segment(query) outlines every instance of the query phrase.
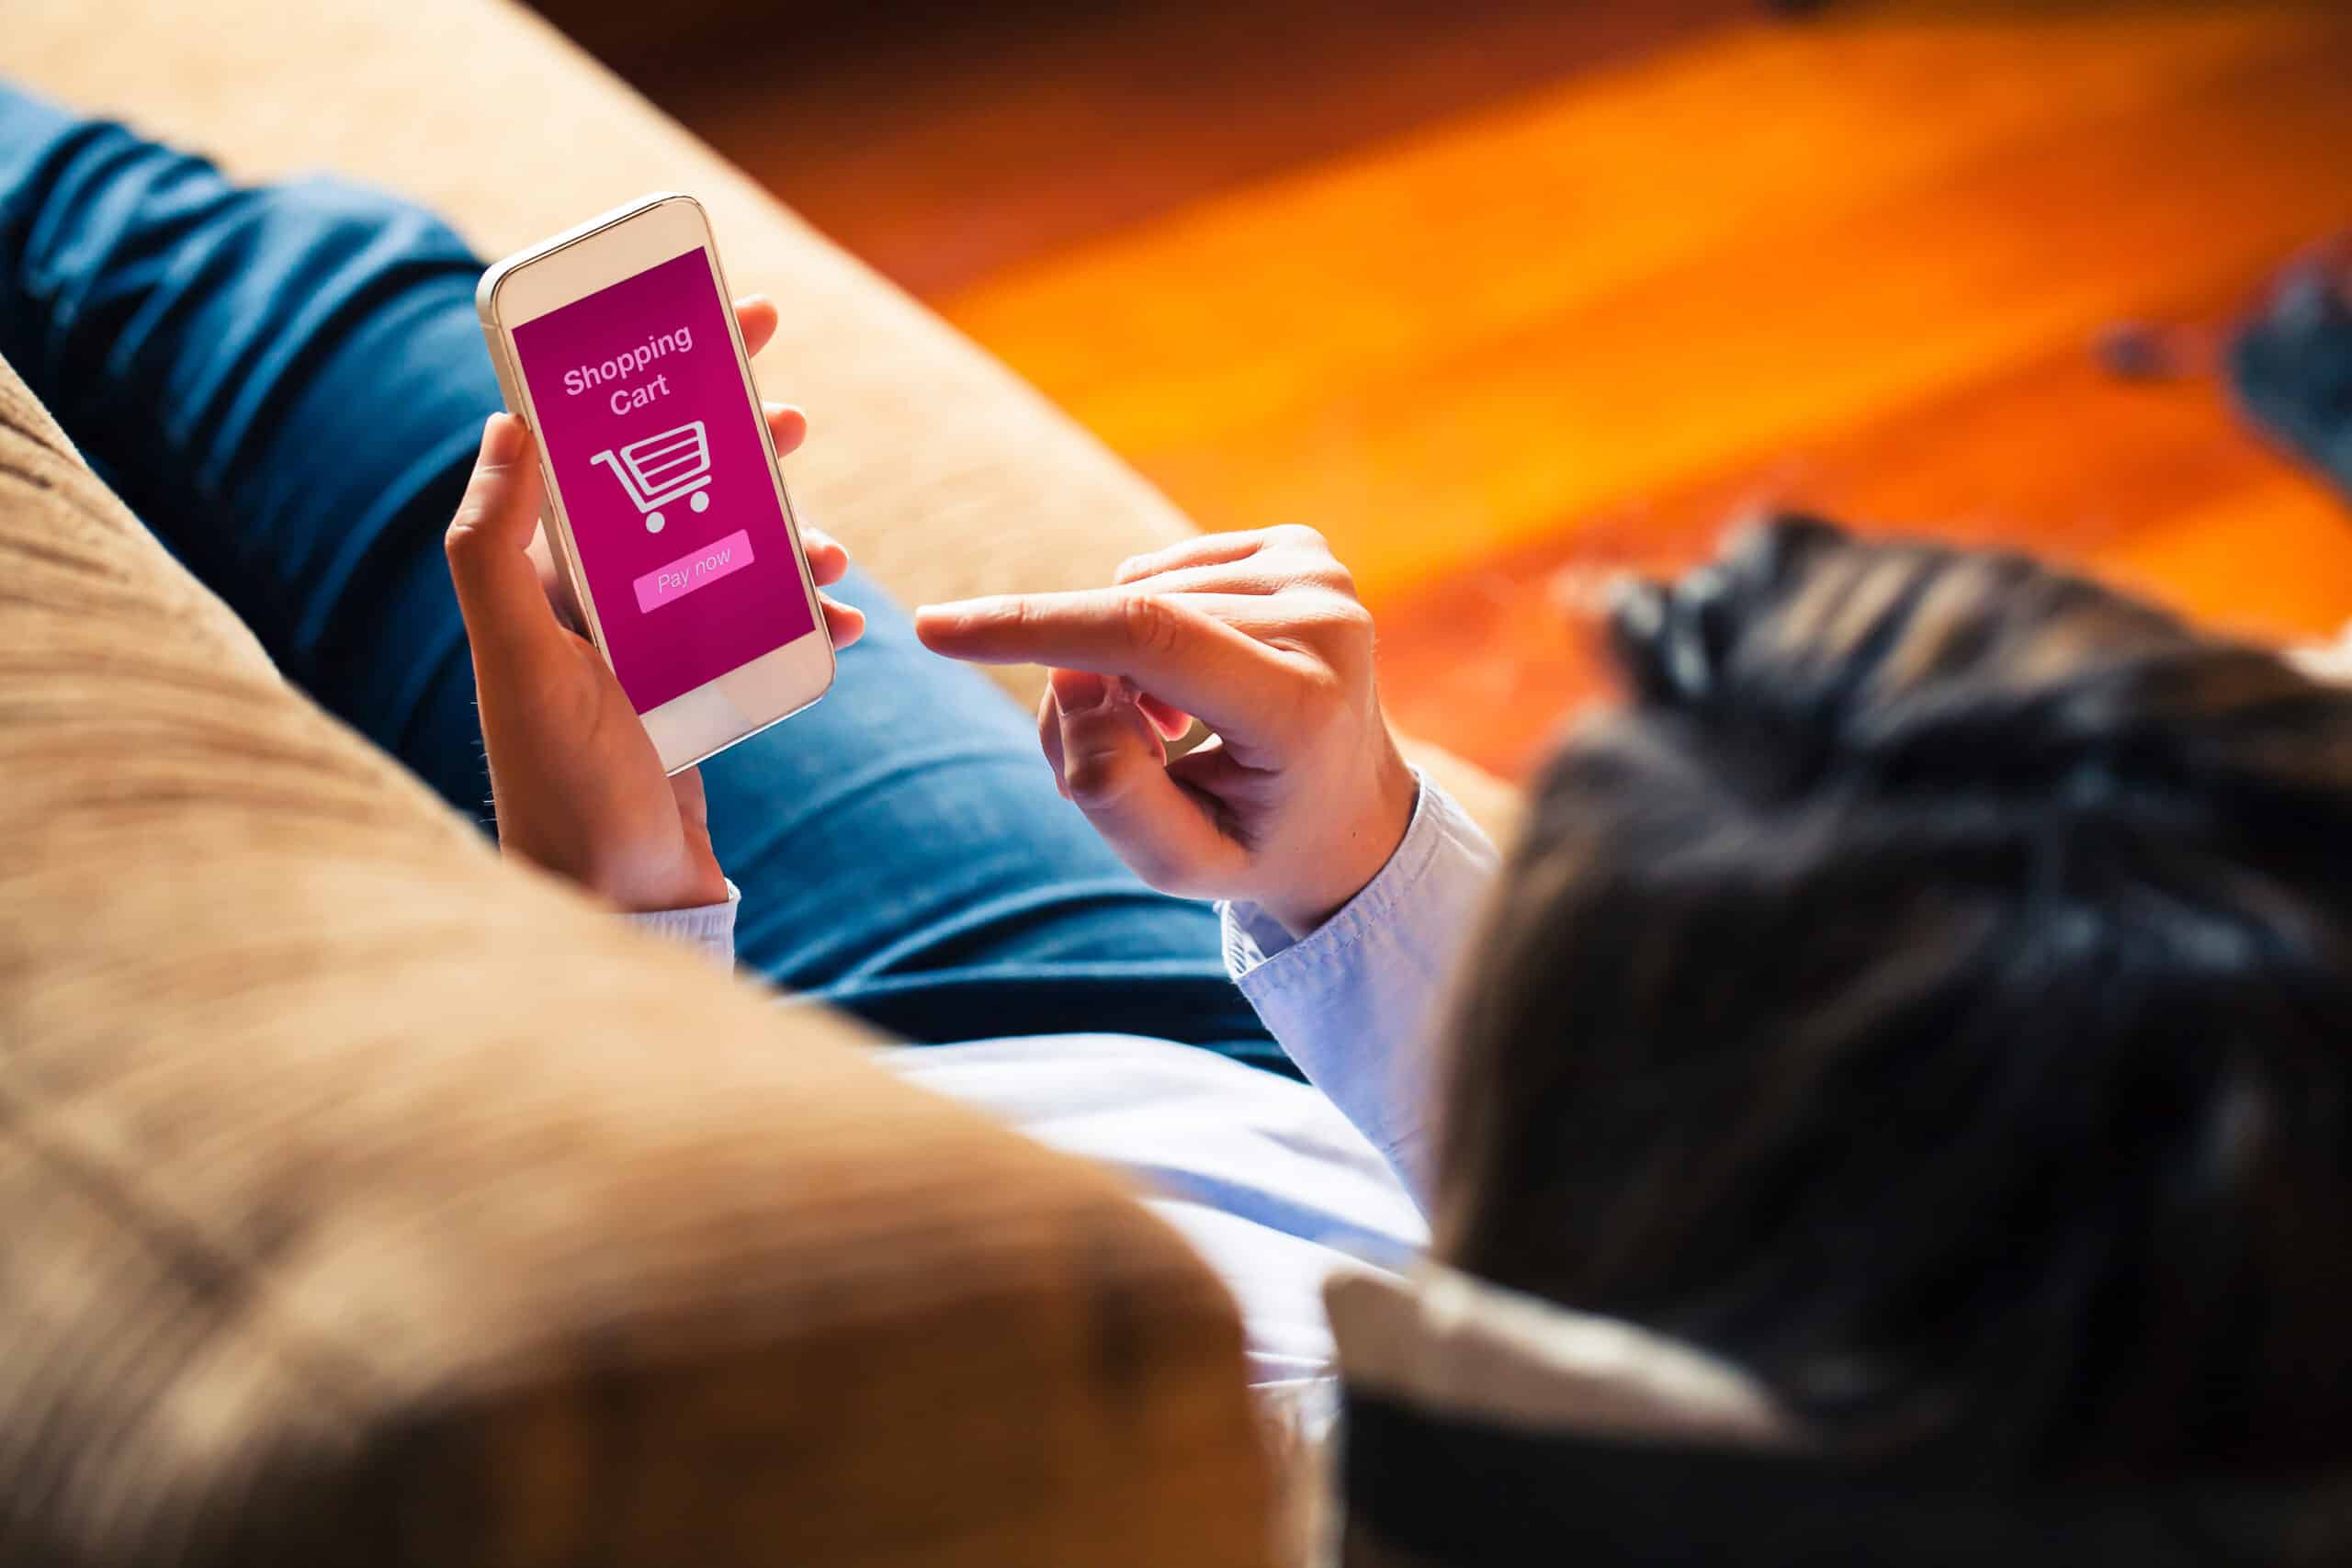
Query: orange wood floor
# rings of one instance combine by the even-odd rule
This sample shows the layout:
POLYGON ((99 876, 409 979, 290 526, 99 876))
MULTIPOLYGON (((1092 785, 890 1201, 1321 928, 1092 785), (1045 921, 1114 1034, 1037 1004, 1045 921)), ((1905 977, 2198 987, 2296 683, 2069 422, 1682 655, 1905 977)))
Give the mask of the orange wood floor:
POLYGON ((650 96, 1040 385, 1211 528, 1308 520, 1330 535, 1381 615, 1389 705, 1409 728, 1510 772, 1598 682, 1581 608, 1611 570, 1690 561, 1738 511, 1791 502, 1861 522, 2033 547, 2264 637, 2315 637, 2352 616, 2352 510, 2245 433, 2211 377, 2130 385, 2102 372, 2092 345, 2118 320, 2221 323, 2297 248, 2352 224, 2352 6, 2342 4, 1981 4, 1851 0, 1799 23, 1724 0, 1623 6, 1268 0, 1247 10, 1136 1, 945 18, 861 21, 633 61, 650 96))

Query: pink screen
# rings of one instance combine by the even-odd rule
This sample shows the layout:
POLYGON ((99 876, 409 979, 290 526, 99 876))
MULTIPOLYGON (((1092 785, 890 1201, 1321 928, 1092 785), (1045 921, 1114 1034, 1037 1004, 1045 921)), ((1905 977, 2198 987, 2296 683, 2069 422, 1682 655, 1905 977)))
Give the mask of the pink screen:
POLYGON ((516 352, 616 673, 637 709, 647 711, 809 632, 813 623, 751 403, 744 393, 714 273, 699 247, 514 329, 516 352))

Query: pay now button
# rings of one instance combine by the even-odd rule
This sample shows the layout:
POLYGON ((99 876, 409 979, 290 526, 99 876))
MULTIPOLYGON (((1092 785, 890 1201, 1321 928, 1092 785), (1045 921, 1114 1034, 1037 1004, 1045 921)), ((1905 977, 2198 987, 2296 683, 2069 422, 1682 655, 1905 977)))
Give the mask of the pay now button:
POLYGON ((748 531, 740 530, 721 539, 695 550, 634 580, 634 589, 640 610, 648 613, 752 563, 753 554, 748 531))

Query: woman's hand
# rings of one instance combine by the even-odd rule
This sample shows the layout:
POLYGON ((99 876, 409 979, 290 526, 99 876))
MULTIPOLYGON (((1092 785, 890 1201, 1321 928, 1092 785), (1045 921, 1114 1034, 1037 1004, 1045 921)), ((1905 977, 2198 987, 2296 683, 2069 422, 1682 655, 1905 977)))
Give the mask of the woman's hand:
MULTIPOLYGON (((526 427, 503 412, 487 422, 476 469, 446 539, 448 561, 472 652, 501 845, 632 912, 689 908, 725 901, 727 886, 709 844, 704 793, 697 770, 665 777, 656 749, 610 669, 591 642, 560 621, 552 571, 544 576, 533 556, 541 502, 541 483, 526 427)), ((815 580, 823 586, 847 570, 847 552, 821 533, 803 527, 802 536, 815 580)), ((770 404, 767 418, 780 456, 800 445, 807 424, 798 410, 770 404)), ((853 643, 865 628, 861 612, 827 599, 822 606, 836 648, 853 643)), ((775 325, 771 308, 754 342, 756 303, 739 308, 748 347, 764 342, 775 325)))
POLYGON ((1259 533, 1211 535, 1125 563, 1112 589, 981 599, 922 608, 915 624, 924 644, 945 655, 988 663, 1040 662, 1055 667, 1039 717, 1041 740, 1064 793, 1147 883, 1179 896, 1254 900, 1296 935, 1318 927, 1375 876, 1401 842, 1414 810, 1418 787, 1384 720, 1374 677, 1372 623, 1347 573, 1314 530, 1286 526, 1259 533), (1170 761, 1163 741, 1182 733, 1196 714, 1216 736, 1191 753, 1170 761))

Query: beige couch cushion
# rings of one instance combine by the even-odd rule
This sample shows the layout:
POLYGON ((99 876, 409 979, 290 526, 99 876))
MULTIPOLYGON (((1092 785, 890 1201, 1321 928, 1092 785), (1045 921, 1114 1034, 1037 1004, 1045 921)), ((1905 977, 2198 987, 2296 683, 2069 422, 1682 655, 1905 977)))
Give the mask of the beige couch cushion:
MULTIPOLYGON (((1125 558, 1192 532, 1175 508, 1083 431, 966 339, 831 243, 539 19, 508 0, 8 0, 1 70, 57 97, 211 154, 247 178, 323 167, 396 189, 443 211, 488 255, 502 254, 651 189, 688 189, 707 205, 732 286, 775 296, 783 325, 759 363, 764 388, 809 409, 814 435, 789 465, 797 499, 810 520, 835 531, 874 573, 910 604, 982 592, 1099 585, 1125 558)), ((1516 803, 1492 778, 1431 748, 1412 752, 1498 834, 1509 831, 1516 803)), ((1038 671, 1001 671, 1001 681, 1025 705, 1042 689, 1038 671)))
POLYGON ((1049 1153, 881 1073, 842 1021, 775 1004, 496 856, 393 764, 287 689, 225 609, 192 584, 76 459, 15 377, 0 366, 0 1561, 62 1568, 225 1564, 1227 1563, 1261 1559, 1266 1506, 1231 1303, 1190 1251, 1096 1168, 1049 1153))

